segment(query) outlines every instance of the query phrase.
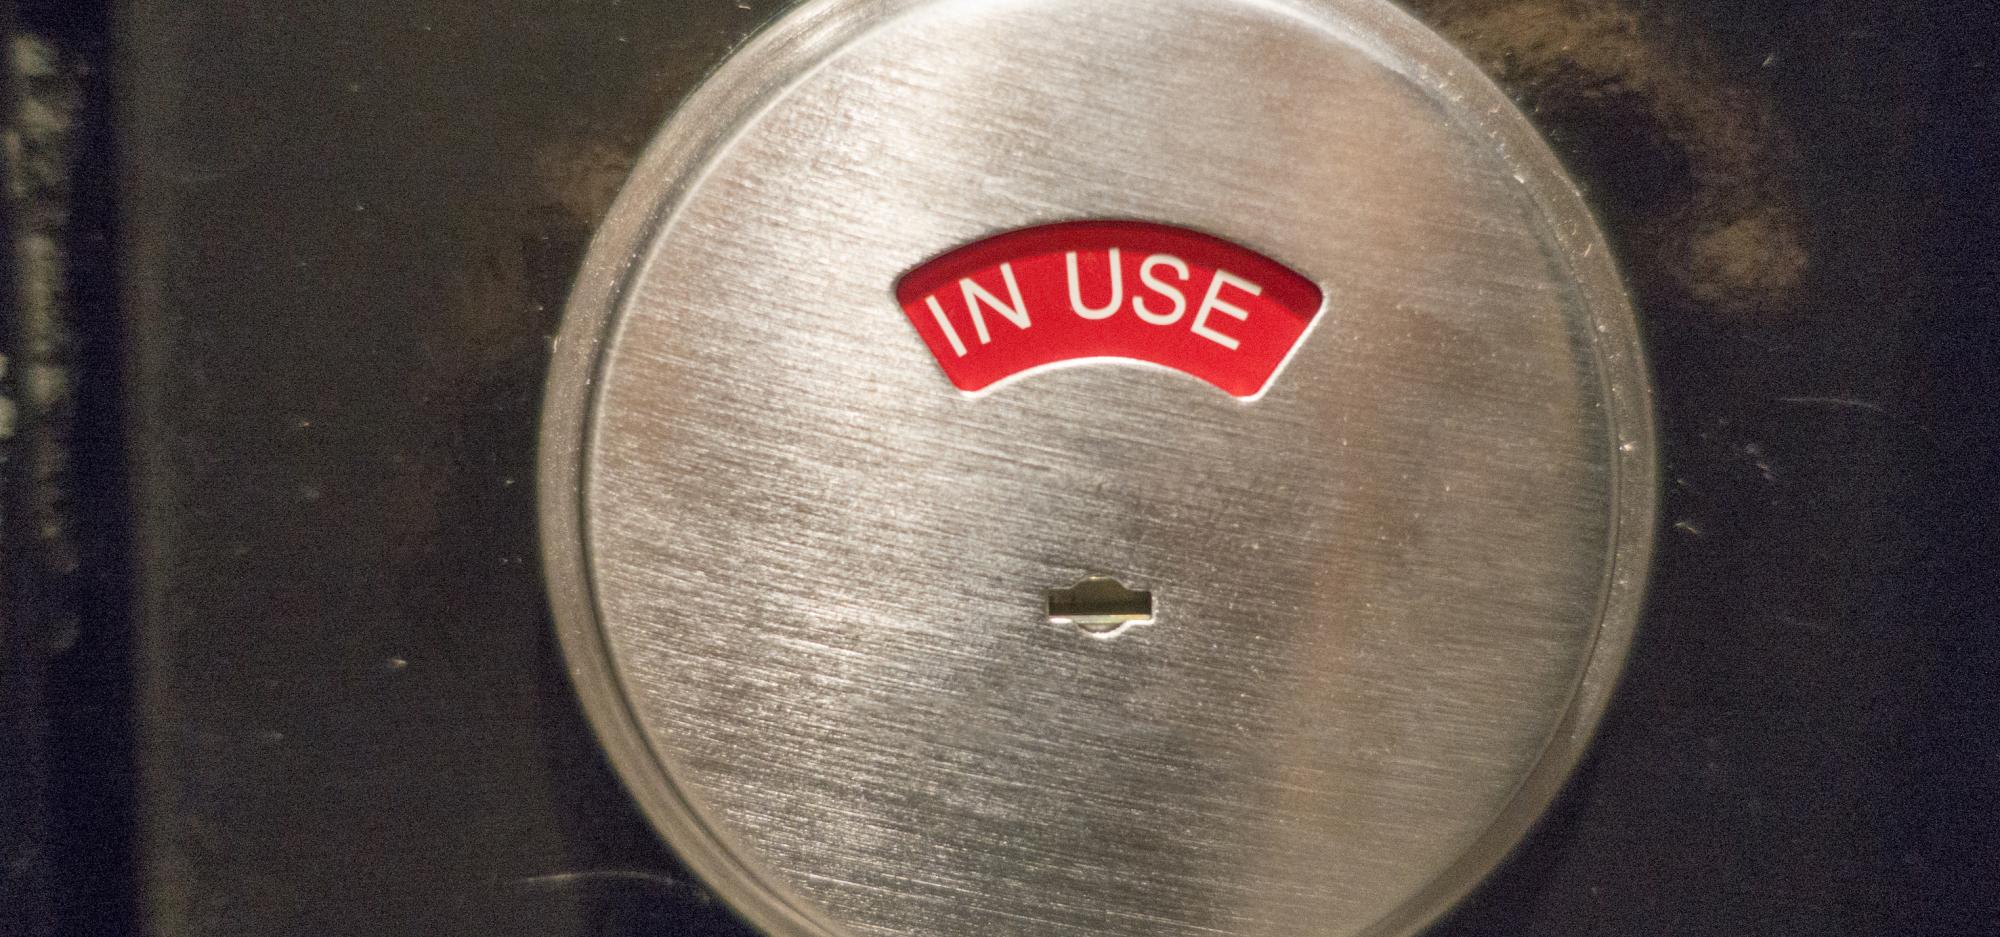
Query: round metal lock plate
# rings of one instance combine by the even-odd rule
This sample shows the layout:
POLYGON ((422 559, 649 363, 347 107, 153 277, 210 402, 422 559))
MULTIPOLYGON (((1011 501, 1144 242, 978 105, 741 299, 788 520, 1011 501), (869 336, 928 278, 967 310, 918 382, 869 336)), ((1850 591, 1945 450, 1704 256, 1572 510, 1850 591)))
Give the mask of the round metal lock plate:
POLYGON ((796 9, 739 50, 683 107, 643 158, 592 249, 557 344, 542 447, 545 556, 564 652, 609 756, 648 815, 687 863, 750 920, 776 935, 1338 935, 1408 933, 1436 916, 1498 860, 1548 803, 1585 744, 1627 651, 1649 547, 1655 498, 1649 406, 1632 313, 1589 214, 1525 119, 1469 63, 1407 16, 1373 0, 822 0, 796 9))

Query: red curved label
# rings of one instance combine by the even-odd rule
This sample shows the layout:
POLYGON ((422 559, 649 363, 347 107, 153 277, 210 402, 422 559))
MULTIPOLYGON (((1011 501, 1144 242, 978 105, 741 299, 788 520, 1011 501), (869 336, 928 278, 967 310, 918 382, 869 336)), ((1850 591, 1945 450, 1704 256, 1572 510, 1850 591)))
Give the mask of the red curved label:
POLYGON ((1215 237, 1167 225, 1128 221, 1086 221, 1044 225, 1000 234, 952 250, 912 270, 896 285, 897 300, 953 385, 965 392, 981 392, 1008 378, 1062 362, 1108 358, 1148 362, 1185 372, 1242 399, 1259 397, 1321 310, 1322 292, 1310 280, 1263 255, 1215 237))

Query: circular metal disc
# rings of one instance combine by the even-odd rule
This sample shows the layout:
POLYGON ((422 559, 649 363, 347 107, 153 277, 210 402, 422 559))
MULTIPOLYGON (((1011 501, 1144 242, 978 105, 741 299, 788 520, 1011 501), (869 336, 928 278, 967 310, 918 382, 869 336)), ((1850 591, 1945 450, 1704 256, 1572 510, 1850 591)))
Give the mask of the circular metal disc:
MULTIPOLYGON (((589 714, 632 793, 685 861, 751 920, 776 935, 1341 935, 1409 932, 1433 918, 1498 860, 1545 806, 1585 745, 1627 649, 1650 544, 1655 493, 1647 393, 1632 313, 1589 214, 1527 122, 1468 62, 1404 15, 1375 0, 1050 0, 904 2, 825 0, 798 8, 736 53, 686 105, 646 154, 592 250, 558 343, 542 446, 545 555, 564 648, 589 714), (983 352, 958 308, 955 357, 899 282, 934 258, 1006 231, 1097 219, 1144 222, 1291 270, 1321 305, 1272 376, 1221 380, 1089 355, 972 393, 950 368, 983 352)), ((988 305, 991 344, 1034 335, 988 305)), ((1083 327, 1067 310, 1035 308, 1037 328, 1083 327)))

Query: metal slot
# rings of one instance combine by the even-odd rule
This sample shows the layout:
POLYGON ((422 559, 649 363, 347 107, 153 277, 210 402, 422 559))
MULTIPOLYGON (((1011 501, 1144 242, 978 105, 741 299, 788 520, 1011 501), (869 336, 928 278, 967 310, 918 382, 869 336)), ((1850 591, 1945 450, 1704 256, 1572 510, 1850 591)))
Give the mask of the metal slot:
POLYGON ((1048 620, 1054 624, 1073 624, 1083 631, 1094 636, 1110 637, 1133 625, 1153 622, 1153 604, 1151 591, 1128 589, 1114 578, 1103 576, 1089 576, 1071 587, 1051 590, 1047 597, 1048 620))

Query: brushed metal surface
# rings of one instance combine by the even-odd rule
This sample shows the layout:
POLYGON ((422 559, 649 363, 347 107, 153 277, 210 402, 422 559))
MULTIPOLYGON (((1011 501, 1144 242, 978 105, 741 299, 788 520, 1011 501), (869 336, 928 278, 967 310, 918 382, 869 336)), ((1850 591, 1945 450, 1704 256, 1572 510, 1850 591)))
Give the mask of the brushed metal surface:
POLYGON ((1338 935, 1407 932, 1432 918, 1497 860, 1544 806, 1583 748, 1627 647, 1653 529, 1652 430, 1631 312, 1589 215, 1525 120, 1469 64, 1401 13, 1376 2, 1053 0, 875 3, 833 1, 805 5, 741 50, 661 133, 598 237, 558 342, 543 441, 544 533, 552 597, 577 685, 614 762, 656 825, 696 870, 752 920, 778 935, 1338 935), (1143 218, 1214 233, 1268 255, 1318 282, 1328 306, 1264 398, 1247 404, 1176 372, 1106 364, 1051 370, 974 400, 950 387, 889 294, 899 275, 943 250, 1010 228, 1077 218, 1143 218), (1047 594, 1096 573, 1153 593, 1154 621, 1104 640, 1048 620, 1047 594))

